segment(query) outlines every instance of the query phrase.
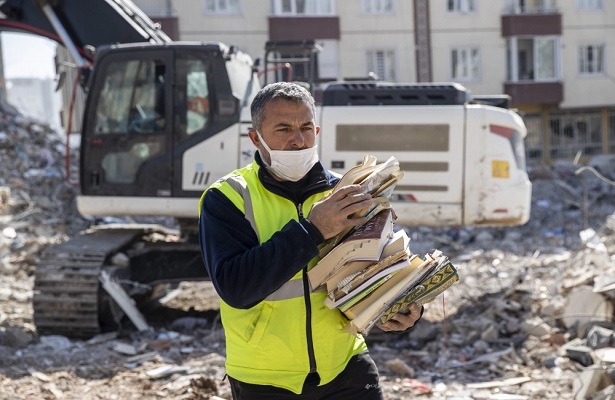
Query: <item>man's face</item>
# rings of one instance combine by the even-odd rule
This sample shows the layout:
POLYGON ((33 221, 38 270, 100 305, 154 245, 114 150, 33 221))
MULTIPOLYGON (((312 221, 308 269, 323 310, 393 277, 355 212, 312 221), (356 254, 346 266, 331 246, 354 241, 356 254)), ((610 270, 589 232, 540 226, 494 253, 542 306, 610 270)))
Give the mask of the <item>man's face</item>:
MULTIPOLYGON (((315 144, 316 136, 319 132, 320 128, 315 125, 315 118, 310 107, 304 103, 297 103, 292 101, 281 99, 276 99, 265 105, 265 117, 262 124, 260 132, 264 140, 271 150, 300 150, 313 147, 315 144)), ((251 129, 249 133, 251 139, 269 165, 271 160, 268 152, 262 145, 255 130, 251 129)))

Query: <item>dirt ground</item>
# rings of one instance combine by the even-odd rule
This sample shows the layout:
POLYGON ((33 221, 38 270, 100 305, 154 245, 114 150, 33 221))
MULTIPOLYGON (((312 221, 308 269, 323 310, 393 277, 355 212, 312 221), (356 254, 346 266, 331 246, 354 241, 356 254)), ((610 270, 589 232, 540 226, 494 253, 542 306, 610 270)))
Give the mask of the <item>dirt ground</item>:
MULTIPOLYGON (((2 302, 0 314, 5 333, 4 346, 0 346, 0 399, 155 399, 162 398, 185 399, 231 399, 228 384, 224 377, 224 337, 216 317, 217 298, 209 282, 183 283, 175 295, 162 307, 143 313, 154 327, 153 331, 138 333, 131 327, 116 335, 96 337, 89 341, 77 341, 58 336, 36 337, 27 285, 23 285, 22 298, 2 302), (7 346, 7 335, 14 340, 7 346)), ((411 335, 393 335, 374 332, 368 338, 372 353, 382 374, 381 384, 387 399, 430 398, 451 398, 458 395, 464 384, 475 381, 476 368, 482 364, 451 369, 446 366, 447 358, 455 355, 457 345, 448 346, 443 339, 423 348, 411 335)), ((447 326, 429 320, 439 320, 446 313, 454 313, 453 298, 447 297, 444 304, 429 305, 421 324, 427 335, 449 335, 448 340, 453 340, 450 333, 441 332, 447 326)), ((499 375, 496 371, 481 373, 486 378, 499 375)), ((559 398, 566 399, 564 389, 559 398)), ((552 390, 557 393, 557 384, 552 390)))
MULTIPOLYGON (((532 216, 525 226, 506 228, 409 229, 412 250, 419 254, 432 247, 442 250, 459 270, 460 282, 427 306, 422 320, 407 334, 385 334, 374 329, 367 338, 371 353, 381 373, 381 384, 387 400, 416 398, 462 400, 471 399, 518 400, 571 399, 588 384, 578 380, 584 372, 598 367, 583 365, 565 351, 565 345, 584 338, 562 320, 568 295, 581 285, 592 285, 598 273, 614 273, 615 233, 615 189, 596 180, 582 181, 574 175, 573 165, 542 172, 534 177, 532 216), (579 232, 592 227, 601 246, 590 246, 580 239, 579 232)), ((34 323, 32 305, 34 273, 41 250, 50 244, 67 239, 74 230, 66 227, 88 221, 78 220, 69 190, 56 190, 52 200, 43 187, 37 198, 38 181, 27 184, 11 177, 13 210, 0 215, 0 399, 54 400, 129 399, 231 399, 224 368, 224 335, 217 316, 218 299, 209 282, 183 282, 155 305, 141 310, 152 329, 140 332, 127 320, 120 330, 85 340, 73 340, 59 335, 39 336, 34 323), (53 201, 65 201, 59 213, 53 201)), ((605 400, 610 397, 591 397, 605 400)))
MULTIPOLYGON (((224 377, 224 337, 217 318, 218 299, 209 282, 185 282, 163 300, 163 305, 143 312, 154 329, 138 333, 130 324, 120 332, 99 336, 87 341, 72 340, 59 336, 37 336, 32 318, 32 276, 19 274, 1 276, 2 287, 13 291, 0 302, 0 323, 3 333, 0 348, 0 399, 155 399, 162 398, 185 399, 231 399, 228 384, 224 377)), ((465 279, 435 302, 427 305, 424 317, 410 334, 385 334, 374 331, 368 336, 369 345, 382 375, 381 384, 387 400, 416 398, 435 399, 572 399, 572 381, 580 371, 573 366, 550 367, 544 361, 557 356, 557 347, 523 336, 501 337, 490 340, 481 339, 478 331, 490 325, 501 326, 503 322, 488 312, 500 302, 507 302, 526 291, 516 286, 527 267, 548 264, 553 255, 524 255, 501 251, 474 250, 461 256, 456 263, 465 279), (479 382, 495 382, 495 388, 471 387, 479 382), (494 270, 493 264, 505 265, 511 268, 494 270), (490 320, 478 323, 482 316, 490 320)))

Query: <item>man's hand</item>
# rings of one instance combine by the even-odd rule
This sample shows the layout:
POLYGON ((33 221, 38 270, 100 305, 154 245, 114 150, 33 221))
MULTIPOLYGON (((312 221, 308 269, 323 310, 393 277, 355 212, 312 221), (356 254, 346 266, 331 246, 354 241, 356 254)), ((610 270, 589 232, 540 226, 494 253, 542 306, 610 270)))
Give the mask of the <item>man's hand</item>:
POLYGON ((408 307, 410 313, 398 313, 394 315, 391 319, 384 324, 375 324, 384 331, 403 331, 408 329, 414 325, 421 315, 421 307, 415 304, 413 304, 408 307))
POLYGON ((348 217, 354 213, 373 205, 373 201, 370 193, 361 193, 361 189, 360 185, 348 185, 329 195, 314 204, 308 216, 308 218, 313 225, 319 229, 325 240, 335 236, 346 229, 361 225, 367 222, 367 218, 357 218, 349 219, 348 217))

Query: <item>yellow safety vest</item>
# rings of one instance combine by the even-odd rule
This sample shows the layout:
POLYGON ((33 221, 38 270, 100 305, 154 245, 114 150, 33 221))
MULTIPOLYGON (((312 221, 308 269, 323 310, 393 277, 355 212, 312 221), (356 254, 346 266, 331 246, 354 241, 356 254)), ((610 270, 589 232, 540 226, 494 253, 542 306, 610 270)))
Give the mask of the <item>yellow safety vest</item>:
MULTIPOLYGON (((302 269, 289 281, 263 301, 249 309, 233 308, 221 300, 220 310, 226 338, 226 371, 233 378, 247 383, 280 387, 299 394, 310 368, 306 330, 307 313, 302 269)), ((251 165, 241 168, 222 178, 209 187, 219 189, 247 217, 256 233, 260 243, 265 242, 290 220, 298 220, 298 212, 294 203, 265 189, 258 178, 258 164, 254 161, 251 165)), ((324 305, 326 291, 310 292, 312 338, 317 371, 321 379, 320 385, 329 383, 343 370, 352 356, 368 350, 364 339, 360 334, 351 334, 343 328, 348 320, 337 310, 332 310, 324 305)), ((307 215, 313 204, 324 197, 328 192, 312 195, 302 206, 303 214, 307 215)), ((309 264, 309 269, 319 260, 316 256, 309 264)))

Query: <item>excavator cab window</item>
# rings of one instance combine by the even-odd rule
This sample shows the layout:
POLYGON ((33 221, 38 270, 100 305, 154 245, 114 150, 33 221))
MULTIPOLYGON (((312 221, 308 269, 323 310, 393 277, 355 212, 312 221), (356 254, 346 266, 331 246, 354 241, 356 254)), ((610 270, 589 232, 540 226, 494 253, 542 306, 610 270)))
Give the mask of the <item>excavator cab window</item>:
POLYGON ((96 134, 122 133, 152 133, 163 130, 165 126, 164 109, 164 98, 165 66, 163 62, 155 60, 133 60, 124 62, 119 61, 110 64, 101 94, 96 114, 95 129, 96 134))
POLYGON ((125 57, 110 61, 101 66, 104 71, 93 118, 89 142, 93 149, 103 150, 97 162, 106 184, 135 184, 142 166, 165 151, 167 125, 169 124, 165 105, 168 70, 167 62, 155 57, 125 57), (104 142, 108 145, 95 145, 104 142))
POLYGON ((197 59, 178 59, 177 64, 178 72, 185 76, 186 84, 186 101, 185 120, 186 124, 185 131, 186 135, 189 136, 196 132, 205 128, 209 120, 210 114, 209 92, 205 61, 197 59))

